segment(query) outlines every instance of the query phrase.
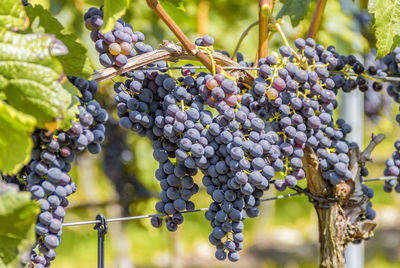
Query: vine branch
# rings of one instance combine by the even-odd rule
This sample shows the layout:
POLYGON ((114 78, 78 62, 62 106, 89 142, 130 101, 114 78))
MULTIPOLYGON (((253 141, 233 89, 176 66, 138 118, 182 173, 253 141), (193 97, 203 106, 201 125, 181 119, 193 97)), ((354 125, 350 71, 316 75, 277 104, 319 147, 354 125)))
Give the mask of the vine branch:
POLYGON ((259 58, 265 58, 268 54, 268 47, 269 25, 269 20, 272 15, 272 13, 274 6, 274 0, 260 0, 259 5, 259 38, 258 51, 258 55, 255 61, 255 64, 257 64, 259 58))
MULTIPOLYGON (((163 41, 161 48, 150 52, 138 55, 129 59, 128 60, 127 64, 120 68, 113 66, 97 70, 92 74, 92 78, 98 82, 108 80, 127 72, 161 60, 173 61, 177 61, 181 59, 186 60, 198 60, 197 57, 192 55, 179 46, 169 41, 163 41)), ((249 70, 233 70, 228 73, 235 76, 239 81, 251 86, 255 77, 249 70)), ((223 53, 213 52, 212 55, 217 64, 222 66, 241 67, 241 65, 222 54, 223 53)))
POLYGON ((259 21, 255 21, 257 22, 254 22, 245 29, 241 35, 237 44, 231 58, 234 59, 237 53, 242 42, 252 28, 258 24, 259 24, 259 21))
POLYGON ((372 152, 378 144, 382 142, 385 138, 386 136, 383 134, 376 135, 372 134, 370 143, 368 145, 364 150, 364 151, 361 152, 360 159, 363 162, 370 161, 371 159, 370 157, 372 152))
POLYGON ((327 1, 328 0, 318 0, 313 16, 313 18, 309 29, 307 35, 308 38, 311 38, 316 39, 316 36, 320 26, 325 8, 327 1))
MULTIPOLYGON (((205 54, 196 48, 196 47, 183 32, 179 27, 167 13, 160 4, 157 0, 145 0, 151 9, 152 8, 174 34, 178 39, 187 52, 194 56, 205 66, 212 72, 213 65, 209 57, 205 54)), ((221 73, 223 70, 217 64, 215 67, 216 73, 221 73)))

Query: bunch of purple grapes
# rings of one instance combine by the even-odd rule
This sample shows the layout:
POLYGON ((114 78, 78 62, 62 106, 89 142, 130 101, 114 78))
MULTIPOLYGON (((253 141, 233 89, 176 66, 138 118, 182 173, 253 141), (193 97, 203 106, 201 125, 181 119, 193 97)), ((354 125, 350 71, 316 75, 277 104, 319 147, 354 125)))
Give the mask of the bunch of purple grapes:
POLYGON ((289 187, 296 186, 297 180, 305 178, 302 160, 305 146, 312 148, 318 155, 323 172, 322 176, 332 184, 337 184, 343 180, 351 179, 352 175, 348 168, 349 160, 347 154, 349 146, 345 140, 345 136, 352 128, 340 118, 335 125, 332 119, 333 111, 337 106, 334 81, 330 78, 329 69, 334 68, 335 61, 332 55, 326 53, 321 45, 316 45, 313 39, 298 39, 294 42, 298 50, 299 59, 295 60, 295 56, 289 48, 285 46, 280 47, 280 59, 271 54, 267 58, 259 60, 259 77, 255 81, 251 91, 243 95, 242 103, 265 120, 269 121, 269 125, 279 137, 277 158, 269 159, 270 165, 278 172, 283 174, 284 180, 279 179, 274 181, 276 188, 282 191, 289 187))
MULTIPOLYGON (((183 221, 182 211, 194 209, 194 204, 188 199, 199 190, 192 178, 199 168, 204 175, 203 184, 213 200, 205 216, 213 229, 209 237, 210 243, 216 246, 216 259, 236 261, 240 259, 239 252, 243 247, 243 221, 248 217, 257 217, 261 198, 271 183, 280 191, 297 186, 297 181, 305 178, 302 161, 305 145, 314 150, 318 156, 323 170, 322 176, 333 185, 352 178, 349 168, 349 147, 354 145, 346 142, 346 135, 352 128, 342 119, 332 121, 333 110, 337 107, 336 97, 337 87, 329 71, 338 69, 336 54, 328 53, 311 39, 299 39, 295 42, 301 61, 295 61, 295 56, 288 47, 281 46, 279 58, 272 55, 259 61, 259 74, 250 90, 241 83, 221 74, 213 75, 203 72, 197 73, 187 65, 182 71, 182 77, 175 78, 154 70, 130 71, 124 83, 118 82, 113 86, 116 92, 117 112, 120 118, 120 127, 134 131, 141 137, 147 136, 152 142, 155 158, 160 164, 155 174, 161 185, 160 201, 156 205, 156 210, 166 217, 152 217, 151 224, 159 228, 165 219, 167 230, 174 231, 183 221), (204 109, 206 105, 216 109, 216 115, 204 109)), ((198 45, 213 45, 211 41, 205 44, 203 38, 197 40, 198 45)))
POLYGON ((68 131, 59 131, 52 133, 46 130, 38 130, 33 133, 32 138, 34 142, 34 147, 31 154, 32 159, 29 164, 22 169, 17 176, 3 177, 9 182, 17 182, 22 190, 29 191, 32 195, 32 199, 37 200, 41 210, 35 227, 37 239, 37 244, 32 252, 30 267, 49 267, 51 262, 56 256, 55 250, 61 242, 62 224, 65 214, 65 209, 68 205, 67 197, 76 191, 76 186, 68 174, 71 169, 71 164, 74 160, 77 153, 81 152, 88 148, 89 152, 95 154, 101 151, 100 144, 104 141, 105 123, 108 118, 108 114, 93 98, 98 90, 98 84, 94 81, 89 81, 82 78, 68 77, 71 82, 80 90, 82 96, 78 98, 80 102, 79 113, 68 131))
MULTIPOLYGON (((384 171, 384 176, 394 176, 399 178, 385 181, 384 188, 383 188, 385 192, 391 192, 394 188, 396 192, 400 193, 400 141, 396 141, 394 145, 395 149, 393 153, 391 158, 386 161, 386 168, 384 171)), ((391 76, 400 77, 400 71, 399 67, 400 59, 400 47, 396 47, 394 51, 385 56, 380 62, 379 66, 391 76)), ((387 92, 393 99, 396 103, 400 103, 400 82, 390 84, 387 88, 387 92)), ((399 107, 399 111, 396 116, 396 121, 400 126, 400 105, 399 107)))
MULTIPOLYGON (((352 129, 343 119, 333 121, 333 112, 337 107, 336 96, 340 87, 345 93, 358 87, 363 91, 371 87, 377 91, 383 87, 380 82, 368 82, 371 75, 382 74, 381 70, 374 67, 365 67, 356 57, 340 55, 332 45, 326 49, 311 38, 295 40, 296 53, 285 45, 280 48, 280 57, 273 54, 258 61, 259 71, 251 89, 226 73, 212 75, 205 72, 198 72, 188 64, 182 70, 182 76, 177 78, 165 73, 166 68, 158 71, 147 69, 129 71, 124 74, 126 81, 115 83, 116 100, 120 126, 152 141, 154 159, 160 163, 154 175, 161 185, 160 200, 156 205, 156 210, 166 216, 151 218, 153 227, 160 227, 165 220, 168 231, 175 231, 184 220, 182 212, 195 209, 190 199, 199 189, 192 178, 200 169, 203 174, 203 184, 213 200, 205 216, 213 228, 208 240, 216 247, 216 259, 236 261, 240 259, 239 252, 243 247, 243 222, 248 217, 256 217, 260 212, 258 208, 264 193, 272 183, 278 191, 296 187, 299 180, 305 179, 303 160, 306 146, 318 156, 322 171, 322 177, 333 185, 352 179, 353 175, 349 168, 349 148, 355 145, 347 142, 346 136, 352 129), (355 80, 345 75, 351 70, 358 76, 355 80), (207 110, 207 106, 216 109, 215 114, 207 110)), ((214 39, 207 35, 194 41, 196 45, 213 49, 214 39)), ((253 65, 244 61, 242 54, 238 53, 237 59, 243 67, 253 65)), ((371 219, 375 216, 370 205, 364 216, 371 219)), ((109 36, 118 31, 121 26, 130 28, 119 21, 109 36)), ((364 185, 363 190, 370 199, 373 195, 370 189, 364 185)), ((97 34, 99 44, 105 42, 106 35, 97 34)), ((157 62, 158 67, 166 67, 165 62, 157 62)), ((95 8, 87 12, 98 13, 95 8)), ((363 177, 368 173, 363 167, 363 177)), ((93 20, 91 15, 84 19, 93 20)))
MULTIPOLYGON (((203 182, 214 201, 206 215, 214 229, 209 239, 217 248, 217 259, 224 259, 228 256, 229 260, 236 261, 240 258, 238 252, 243 246, 243 221, 247 216, 254 217, 259 214, 258 207, 263 192, 269 188, 269 181, 274 175, 274 171, 265 169, 266 177, 256 170, 262 167, 263 158, 271 145, 275 145, 276 135, 264 132, 265 124, 244 106, 240 108, 237 105, 241 85, 232 80, 221 75, 213 76, 209 73, 201 72, 197 74, 188 66, 182 70, 183 77, 174 78, 156 71, 134 71, 124 83, 118 81, 114 86, 117 96, 117 112, 120 117, 120 127, 136 132, 140 136, 146 136, 153 142, 154 158, 161 164, 155 174, 161 185, 160 201, 155 205, 158 212, 166 214, 165 218, 167 229, 173 232, 183 221, 182 211, 194 209, 194 204, 188 199, 199 190, 192 178, 200 167, 204 175, 203 182), (205 104, 216 108, 219 115, 215 116, 209 111, 204 109, 205 104), (231 96, 235 97, 234 101, 227 101, 231 96), (264 148, 254 142, 260 142, 264 148), (249 177, 245 172, 250 172, 249 177)), ((151 221, 155 227, 161 227, 163 220, 159 217, 154 217, 151 221)))
POLYGON ((91 31, 90 35, 93 42, 95 42, 95 49, 100 53, 99 58, 101 64, 106 67, 109 67, 115 64, 116 66, 121 67, 125 65, 128 59, 136 55, 152 51, 154 49, 149 45, 143 43, 145 38, 142 32, 133 32, 132 26, 121 19, 117 21, 112 31, 103 34, 100 30, 103 24, 103 14, 102 7, 99 9, 92 7, 84 15, 85 25, 87 29, 91 31))

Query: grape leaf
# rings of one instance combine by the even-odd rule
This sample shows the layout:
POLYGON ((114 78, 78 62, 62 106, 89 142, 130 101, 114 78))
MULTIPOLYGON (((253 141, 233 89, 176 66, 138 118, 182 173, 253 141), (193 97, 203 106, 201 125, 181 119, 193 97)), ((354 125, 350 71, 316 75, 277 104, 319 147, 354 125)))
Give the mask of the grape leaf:
POLYGON ((15 190, 11 190, 5 189, 8 185, 4 183, 0 183, 0 263, 0 267, 16 267, 20 262, 20 254, 31 249, 35 241, 35 223, 40 210, 37 202, 31 200, 31 194, 28 192, 18 192, 15 190))
POLYGON ((368 4, 368 9, 371 14, 373 14, 375 19, 373 27, 375 30, 375 34, 377 41, 376 45, 377 49, 377 57, 382 57, 390 52, 391 47, 400 45, 399 40, 395 35, 400 35, 400 0, 370 0, 368 4))
POLYGON ((11 106, 0 100, 0 171, 7 174, 10 173, 17 173, 23 166, 29 162, 33 143, 31 137, 31 133, 33 132, 36 121, 33 117, 16 110, 11 106))
POLYGON ((40 5, 36 5, 33 7, 28 5, 26 8, 27 15, 32 23, 35 19, 39 19, 40 26, 43 28, 45 33, 53 34, 67 46, 69 51, 68 55, 62 55, 58 56, 58 59, 62 65, 65 74, 68 75, 76 76, 85 78, 89 78, 92 70, 90 66, 89 59, 87 54, 87 50, 82 44, 77 41, 78 37, 72 33, 65 33, 65 29, 57 19, 51 15, 51 13, 40 5))
POLYGON ((78 113, 77 105, 73 105, 75 97, 66 89, 60 83, 62 69, 61 65, 52 55, 66 54, 67 48, 57 39, 54 36, 45 34, 27 34, 23 35, 10 32, 1 32, 0 37, 0 91, 4 91, 8 103, 18 110, 35 117, 38 128, 44 128, 48 122, 58 122, 65 121, 65 126, 73 120, 72 113, 78 113))
POLYGON ((160 0, 161 3, 168 3, 172 5, 180 10, 184 12, 186 11, 184 5, 183 0, 160 0))
POLYGON ((124 15, 126 11, 129 6, 129 0, 104 0, 104 9, 103 7, 104 15, 104 19, 103 17, 104 23, 102 30, 103 32, 107 32, 113 29, 114 26, 116 21, 124 15))
POLYGON ((283 5, 279 12, 277 16, 277 19, 281 18, 286 15, 290 16, 291 23, 293 27, 297 26, 304 18, 306 16, 311 0, 306 0, 302 1, 296 0, 282 0, 280 1, 283 5))
POLYGON ((0 3, 0 29, 3 28, 11 29, 14 27, 21 28, 21 30, 24 26, 25 12, 23 8, 22 3, 21 1, 11 0, 1 0, 0 3))

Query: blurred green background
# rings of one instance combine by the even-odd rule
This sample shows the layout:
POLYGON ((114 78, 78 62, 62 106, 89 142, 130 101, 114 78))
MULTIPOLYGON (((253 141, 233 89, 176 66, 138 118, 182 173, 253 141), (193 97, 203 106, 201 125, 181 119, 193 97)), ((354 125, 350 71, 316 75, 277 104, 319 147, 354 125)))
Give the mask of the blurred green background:
MULTIPOLYGON (((219 262, 214 258, 214 249, 208 242, 208 236, 211 229, 202 212, 186 214, 184 223, 176 233, 170 233, 163 228, 155 229, 150 225, 149 219, 135 221, 110 223, 106 241, 106 267, 114 268, 151 267, 316 267, 318 262, 318 238, 316 218, 312 206, 303 195, 271 202, 264 202, 261 206, 261 215, 255 219, 246 220, 244 249, 239 263, 219 262)), ((153 213, 159 187, 154 175, 157 164, 153 159, 151 145, 146 139, 121 130, 116 126, 117 120, 114 115, 108 128, 109 136, 102 155, 96 156, 85 154, 80 156, 71 174, 78 186, 78 192, 71 197, 65 222, 69 222, 94 219, 97 214, 102 213, 109 218, 153 213)), ((168 3, 162 3, 171 16, 188 36, 193 40, 197 37, 206 34, 212 35, 216 41, 214 47, 232 53, 243 30, 258 19, 258 0, 193 0, 185 2, 186 12, 179 11, 168 3)), ((365 12, 358 2, 329 0, 327 6, 317 41, 327 46, 333 44, 341 54, 356 53, 362 58, 374 44, 369 27, 360 18, 365 18, 365 12)), ((382 182, 370 182, 375 192, 373 203, 377 213, 375 237, 366 243, 365 267, 400 267, 400 195, 395 193, 385 194, 382 189, 382 182)), ((97 233, 90 224, 77 227, 67 227, 63 229, 62 242, 57 251, 57 258, 51 265, 56 268, 75 267, 97 267, 97 233)), ((102 67, 98 64, 97 53, 83 22, 83 13, 91 6, 101 6, 102 0, 30 0, 32 4, 39 3, 50 10, 68 30, 77 34, 89 50, 94 69, 102 67)), ((392 153, 394 140, 399 139, 399 128, 395 122, 394 115, 398 109, 383 95, 383 109, 378 110, 382 118, 372 120, 368 117, 363 118, 365 126, 364 147, 373 133, 384 133, 388 137, 373 153, 374 162, 368 165, 371 178, 383 176, 384 162, 392 153)), ((143 32, 147 42, 156 48, 162 40, 178 41, 149 8, 144 0, 131 0, 130 8, 123 18, 133 26, 135 30, 143 32)), ((283 29, 291 42, 300 37, 304 37, 309 27, 315 5, 312 0, 306 19, 293 29, 289 17, 284 17, 283 29)), ((248 62, 254 59, 257 47, 258 27, 254 27, 243 42, 240 50, 248 62)), ((107 104, 110 111, 114 110, 112 82, 102 82, 100 101, 107 104)), ((202 187, 194 199, 197 208, 207 207, 211 199, 202 187)), ((270 42, 270 51, 276 51, 282 43, 278 36, 274 35, 270 42)), ((197 183, 201 186, 201 173, 196 176, 197 183)), ((279 12, 281 4, 277 2, 275 12, 279 12)), ((277 194, 270 190, 269 197, 277 194)))

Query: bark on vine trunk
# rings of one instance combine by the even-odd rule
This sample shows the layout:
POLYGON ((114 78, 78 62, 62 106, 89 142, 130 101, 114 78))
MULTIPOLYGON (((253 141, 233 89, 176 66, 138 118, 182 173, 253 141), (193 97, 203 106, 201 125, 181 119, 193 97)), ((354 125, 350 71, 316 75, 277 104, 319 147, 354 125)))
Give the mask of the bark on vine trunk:
POLYGON ((336 220, 339 210, 337 203, 328 208, 316 207, 315 208, 318 218, 319 237, 320 247, 320 267, 344 267, 345 262, 344 253, 344 247, 339 244, 336 238, 340 237, 340 228, 336 224, 336 220))
POLYGON ((319 164, 318 158, 315 153, 311 148, 306 147, 303 162, 307 176, 308 191, 317 197, 325 199, 325 201, 317 200, 310 200, 313 204, 317 214, 318 220, 319 239, 320 247, 320 262, 319 267, 324 268, 340 268, 345 267, 344 249, 347 244, 356 240, 368 238, 374 235, 372 231, 377 224, 373 221, 365 219, 365 214, 367 206, 369 202, 369 198, 363 194, 361 187, 360 169, 366 161, 369 161, 372 150, 386 137, 382 134, 377 136, 373 135, 370 143, 365 150, 361 153, 357 147, 351 147, 349 153, 350 162, 349 169, 352 171, 353 179, 339 183, 335 186, 330 185, 323 177, 319 164))

